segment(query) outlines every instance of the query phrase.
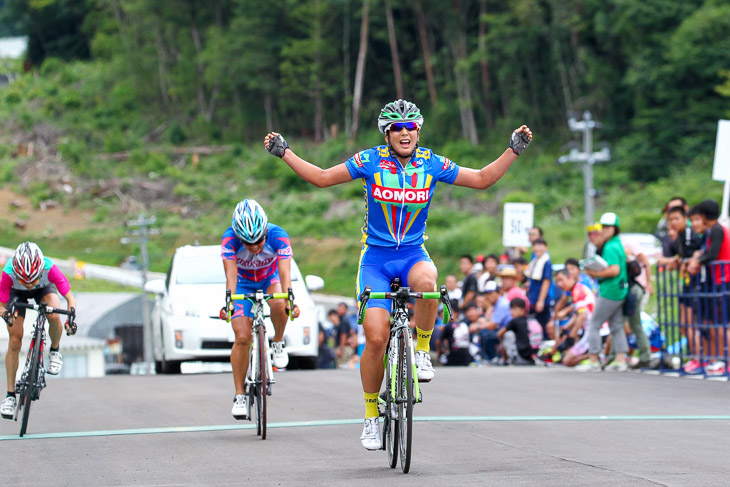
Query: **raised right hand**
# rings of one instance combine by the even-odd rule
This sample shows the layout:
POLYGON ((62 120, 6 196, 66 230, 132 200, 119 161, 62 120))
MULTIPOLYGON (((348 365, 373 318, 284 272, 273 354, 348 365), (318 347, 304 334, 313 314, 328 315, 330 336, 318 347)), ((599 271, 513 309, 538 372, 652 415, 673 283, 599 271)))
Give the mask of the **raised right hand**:
POLYGON ((267 134, 264 141, 264 146, 267 151, 273 155, 282 158, 285 152, 288 147, 287 143, 283 136, 275 132, 270 132, 272 133, 267 134))

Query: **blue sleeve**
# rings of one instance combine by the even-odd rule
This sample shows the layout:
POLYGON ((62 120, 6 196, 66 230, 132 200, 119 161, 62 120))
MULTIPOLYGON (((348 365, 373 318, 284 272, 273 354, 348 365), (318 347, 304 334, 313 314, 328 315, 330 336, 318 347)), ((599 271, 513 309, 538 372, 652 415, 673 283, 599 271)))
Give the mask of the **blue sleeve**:
POLYGON ((372 172, 372 166, 375 160, 373 148, 357 153, 344 163, 350 174, 353 179, 359 179, 368 177, 372 172))
POLYGON ((492 321, 494 322, 501 328, 505 327, 511 319, 511 314, 509 310, 509 306, 501 306, 496 306, 492 317, 492 321))
POLYGON ((448 158, 434 154, 433 153, 432 161, 432 165, 434 173, 434 176, 437 181, 453 184, 458 174, 460 167, 448 158))
POLYGON ((548 279, 546 280, 552 281, 552 266, 551 261, 552 260, 548 259, 544 266, 542 276, 542 280, 548 279))
POLYGON ((276 253, 279 260, 284 259, 290 259, 293 255, 293 251, 291 247, 289 235, 284 229, 278 226, 270 224, 269 227, 269 233, 267 239, 269 243, 276 253))
POLYGON ((224 232, 221 247, 221 256, 223 260, 236 260, 236 255, 240 249, 242 244, 233 231, 234 230, 230 227, 224 232))

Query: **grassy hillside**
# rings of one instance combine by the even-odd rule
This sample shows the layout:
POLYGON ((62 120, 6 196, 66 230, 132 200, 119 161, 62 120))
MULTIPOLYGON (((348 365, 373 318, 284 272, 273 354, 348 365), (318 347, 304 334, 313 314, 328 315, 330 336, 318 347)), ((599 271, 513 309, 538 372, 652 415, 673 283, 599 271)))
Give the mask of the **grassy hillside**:
MULTIPOLYGON (((39 76, 26 75, 0 92, 0 245, 11 247, 24 239, 36 239, 50 254, 104 264, 116 264, 137 251, 136 246, 120 244, 125 221, 143 212, 155 215, 162 233, 149 242, 152 270, 165 271, 175 247, 188 243, 215 244, 229 223, 233 207, 243 197, 254 197, 264 205, 272 222, 282 225, 292 235, 295 253, 304 273, 317 273, 326 279, 326 292, 351 294, 358 259, 363 211, 362 188, 358 182, 320 190, 301 181, 283 162, 267 154, 260 144, 227 146, 210 155, 196 155, 179 149, 204 145, 207 140, 186 140, 175 121, 152 117, 133 105, 125 104, 123 93, 104 93, 104 75, 87 64, 49 64, 39 76)), ((536 223, 544 228, 555 261, 580 255, 583 245, 583 181, 579 167, 555 163, 570 135, 559 141, 540 137, 547 127, 533 127, 535 141, 501 181, 485 192, 440 185, 430 212, 427 247, 443 275, 456 270, 456 259, 463 253, 501 253, 501 207, 506 202, 534 202, 536 223)), ((626 154, 614 154, 615 160, 595 168, 596 212, 615 211, 621 215, 625 231, 652 232, 664 201, 677 193, 694 202, 710 197, 721 199, 722 185, 711 180, 712 161, 709 154, 696 156, 691 166, 675 169, 653 183, 640 183, 630 180, 626 154)), ((467 167, 482 167, 505 149, 511 126, 500 127, 477 148, 459 140, 429 143, 438 129, 425 124, 421 143, 467 167)), ((324 167, 342 162, 354 152, 383 141, 374 128, 352 144, 338 137, 319 145, 288 136, 289 144, 303 157, 324 167)), ((653 167, 662 162, 646 161, 653 167)))

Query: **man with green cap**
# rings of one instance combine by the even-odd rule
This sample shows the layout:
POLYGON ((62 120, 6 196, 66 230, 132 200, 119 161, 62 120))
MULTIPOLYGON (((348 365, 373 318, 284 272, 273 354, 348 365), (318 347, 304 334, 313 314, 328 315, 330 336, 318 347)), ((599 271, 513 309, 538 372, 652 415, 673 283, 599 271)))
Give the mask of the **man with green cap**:
POLYGON ((608 321, 616 356, 615 360, 606 366, 606 370, 623 371, 628 370, 626 355, 628 351, 628 345, 624 327, 623 303, 628 293, 628 281, 626 265, 626 256, 621 242, 618 236, 620 231, 620 221, 618 215, 612 212, 602 214, 600 221, 602 226, 600 239, 602 244, 599 248, 598 252, 608 264, 607 268, 599 271, 593 270, 585 270, 592 277, 598 278, 599 286, 599 296, 588 329, 590 362, 577 366, 575 370, 600 372, 602 368, 597 356, 601 349, 601 339, 599 330, 604 322, 608 321))

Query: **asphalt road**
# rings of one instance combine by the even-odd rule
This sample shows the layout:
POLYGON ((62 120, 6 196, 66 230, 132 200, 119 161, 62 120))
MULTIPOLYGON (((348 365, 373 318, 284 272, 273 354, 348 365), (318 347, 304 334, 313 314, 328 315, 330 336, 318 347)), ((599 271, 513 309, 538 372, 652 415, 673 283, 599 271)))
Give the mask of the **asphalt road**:
POLYGON ((261 441, 250 423, 231 419, 232 383, 230 374, 137 377, 116 376, 94 379, 53 379, 33 407, 27 437, 18 440, 19 423, 0 420, 0 485, 90 485, 181 486, 196 485, 370 485, 374 483, 417 486, 506 485, 574 486, 623 485, 719 486, 730 482, 727 454, 730 448, 730 383, 632 373, 583 374, 559 368, 439 368, 434 382, 424 386, 424 403, 417 405, 411 473, 389 469, 385 452, 366 452, 359 444, 364 409, 357 371, 280 371, 270 402, 268 439, 261 441))

